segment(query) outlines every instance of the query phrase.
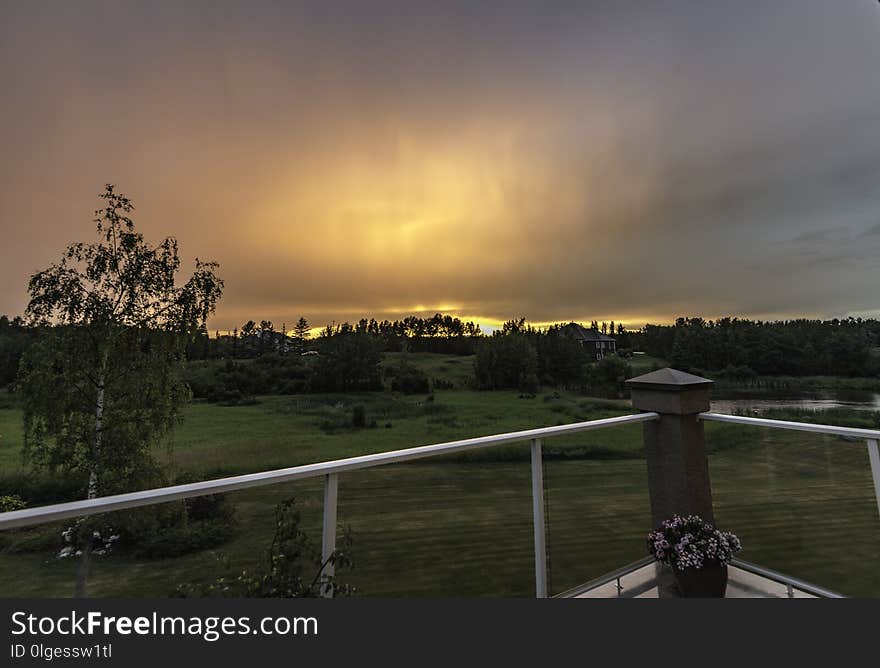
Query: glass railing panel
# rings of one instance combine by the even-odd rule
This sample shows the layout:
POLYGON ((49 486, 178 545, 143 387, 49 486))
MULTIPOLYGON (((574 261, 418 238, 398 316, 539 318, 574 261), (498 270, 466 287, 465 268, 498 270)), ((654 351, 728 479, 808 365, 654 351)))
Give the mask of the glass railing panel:
POLYGON ((351 530, 350 552, 354 567, 348 574, 339 574, 339 582, 356 587, 356 596, 535 596, 529 450, 525 443, 351 472, 339 476, 339 527, 351 530))
POLYGON ((643 447, 642 424, 636 424, 592 431, 544 440, 544 480, 546 495, 547 534, 549 573, 549 589, 552 595, 561 593, 646 556, 645 537, 650 529, 650 507, 643 447))
POLYGON ((744 543, 741 558, 849 596, 880 596, 880 571, 876 568, 880 554, 880 522, 865 441, 805 432, 706 422, 706 433, 716 519, 720 527, 734 531, 744 543))
MULTIPOLYGON (((179 595, 184 591, 192 597, 208 594, 207 587, 218 583, 220 578, 235 579, 244 570, 253 575, 264 573, 269 560, 268 551, 276 534, 276 510, 284 500, 294 498, 300 515, 299 527, 320 553, 323 479, 318 479, 257 488, 188 500, 184 512, 184 501, 178 501, 92 517, 87 522, 102 538, 93 540, 93 554, 86 584, 88 597, 165 597, 179 595)), ((66 542, 62 534, 77 523, 72 520, 0 532, 0 597, 68 597, 74 595, 76 575, 82 557, 75 552, 83 544, 66 542)))

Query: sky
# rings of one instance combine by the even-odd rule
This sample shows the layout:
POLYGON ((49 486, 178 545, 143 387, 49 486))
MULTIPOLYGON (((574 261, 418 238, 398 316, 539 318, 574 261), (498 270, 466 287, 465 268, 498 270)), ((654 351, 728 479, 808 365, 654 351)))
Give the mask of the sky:
POLYGON ((177 236, 185 269, 195 258, 217 260, 227 288, 209 327, 227 331, 249 319, 291 324, 303 315, 314 324, 446 312, 489 325, 520 316, 535 322, 611 320, 635 325, 689 315, 770 318, 880 315, 880 4, 872 0, 480 2, 322 2, 36 2, 6 4, 0 28, 0 249, 0 313, 21 314, 27 304, 27 277, 57 260, 67 243, 96 240, 92 216, 107 181, 132 198, 136 227, 151 241, 177 236))

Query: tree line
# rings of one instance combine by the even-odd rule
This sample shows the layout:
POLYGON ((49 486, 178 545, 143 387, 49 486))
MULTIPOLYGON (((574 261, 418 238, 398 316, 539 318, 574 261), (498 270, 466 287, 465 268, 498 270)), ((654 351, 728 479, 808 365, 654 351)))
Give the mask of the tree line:
MULTIPOLYGON (((363 318, 355 323, 328 324, 320 332, 318 338, 323 339, 352 333, 370 336, 378 342, 383 352, 424 352, 466 355, 475 353, 476 343, 483 334, 478 324, 447 314, 436 313, 430 317, 409 316, 399 320, 380 320, 363 318)), ((305 317, 301 317, 290 330, 284 322, 279 328, 270 320, 250 320, 228 333, 215 332, 212 338, 206 329, 200 330, 187 347, 187 355, 189 360, 200 360, 221 358, 250 359, 269 353, 301 353, 308 350, 312 325, 305 317)))
POLYGON ((507 321, 502 327, 480 341, 476 351, 474 366, 476 386, 483 390, 514 389, 527 393, 534 393, 542 386, 553 386, 579 390, 593 395, 617 397, 622 393, 624 380, 631 375, 629 365, 623 357, 616 355, 607 355, 597 362, 592 353, 566 332, 565 325, 555 324, 545 329, 537 329, 520 319, 507 321))
POLYGON ((673 325, 647 325, 634 336, 634 343, 647 354, 668 360, 671 366, 682 370, 716 372, 742 379, 758 374, 802 376, 807 375, 872 376, 880 374, 880 320, 858 318, 822 320, 798 319, 779 321, 767 321, 732 318, 710 320, 695 317, 677 319, 673 325))
MULTIPOLYGON (((184 357, 191 362, 220 361, 209 368, 189 365, 188 378, 196 397, 236 402, 252 394, 343 391, 378 389, 384 386, 378 369, 383 352, 432 352, 475 356, 475 385, 480 388, 529 388, 540 384, 584 389, 600 385, 595 376, 605 367, 611 377, 613 360, 597 366, 576 341, 565 335, 562 323, 538 330, 523 319, 509 321, 489 336, 477 324, 443 313, 424 318, 412 316, 398 320, 361 319, 355 323, 329 324, 312 337, 313 326, 302 316, 289 330, 284 323, 279 330, 270 320, 248 321, 231 333, 210 335, 204 324, 187 336, 184 357), (315 355, 315 360, 300 359, 304 353, 315 355), (262 362, 248 365, 239 362, 262 362)), ((625 356, 634 349, 665 360, 674 368, 724 377, 734 381, 746 381, 758 375, 793 375, 877 376, 880 372, 880 321, 863 318, 769 321, 729 318, 708 320, 697 317, 679 318, 671 325, 649 324, 635 331, 613 323, 605 330, 615 332, 618 350, 625 356)), ((34 324, 17 317, 0 316, 0 386, 11 386, 18 374, 20 359, 46 324, 34 324)), ((398 375, 402 386, 424 388, 427 382, 411 367, 390 370, 393 385, 398 375)))

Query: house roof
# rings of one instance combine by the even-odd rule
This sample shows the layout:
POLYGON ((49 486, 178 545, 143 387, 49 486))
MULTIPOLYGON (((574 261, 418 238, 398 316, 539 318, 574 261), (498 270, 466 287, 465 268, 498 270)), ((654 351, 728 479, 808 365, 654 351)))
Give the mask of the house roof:
POLYGON ((596 329, 588 329, 577 323, 571 322, 564 327, 570 330, 578 340, 585 341, 615 341, 614 337, 603 334, 596 329))

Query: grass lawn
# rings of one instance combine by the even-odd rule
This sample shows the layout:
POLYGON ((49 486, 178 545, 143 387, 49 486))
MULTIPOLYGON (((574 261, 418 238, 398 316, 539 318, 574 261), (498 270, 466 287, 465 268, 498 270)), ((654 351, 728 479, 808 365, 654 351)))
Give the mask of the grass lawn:
MULTIPOLYGON (((530 478, 527 444, 344 474, 340 479, 339 522, 352 528, 355 569, 344 577, 365 595, 530 596, 533 590, 530 478)), ((173 450, 157 450, 169 468, 194 472, 200 477, 256 471, 507 431, 579 421, 629 412, 623 404, 552 392, 521 399, 516 392, 477 392, 458 389, 436 392, 434 401, 385 393, 359 395, 264 397, 253 406, 190 405, 174 437, 173 450), (349 426, 352 406, 362 404, 375 427, 354 430, 349 426)), ((742 557, 846 593, 880 596, 880 527, 864 445, 832 437, 709 423, 706 427, 717 519, 722 526, 738 532, 746 546, 742 557)), ((561 591, 642 556, 650 521, 645 466, 641 457, 641 426, 635 425, 546 441, 545 479, 551 592, 561 591)), ((172 559, 147 560, 110 556, 96 560, 89 586, 95 596, 166 596, 180 583, 208 581, 224 573, 224 560, 234 569, 251 568, 262 559, 271 537, 275 504, 292 494, 298 497, 305 527, 320 542, 321 481, 306 481, 229 494, 240 524, 235 538, 219 548, 172 559)), ((36 532, 60 532, 61 526, 12 533, 0 555, 0 596, 67 596, 72 592, 75 563, 54 559, 52 550, 22 550, 26 539, 36 532)), ((20 411, 3 408, 0 412, 0 466, 4 472, 20 466, 20 411)))
POLYGON ((641 375, 656 369, 668 366, 667 361, 661 358, 644 355, 636 355, 626 360, 635 375, 641 375))
POLYGON ((452 384, 454 389, 471 389, 474 384, 474 366, 475 356, 465 356, 417 352, 413 353, 393 352, 388 352, 383 354, 382 368, 383 372, 398 365, 404 360, 408 363, 421 369, 431 380, 440 379, 452 384))

